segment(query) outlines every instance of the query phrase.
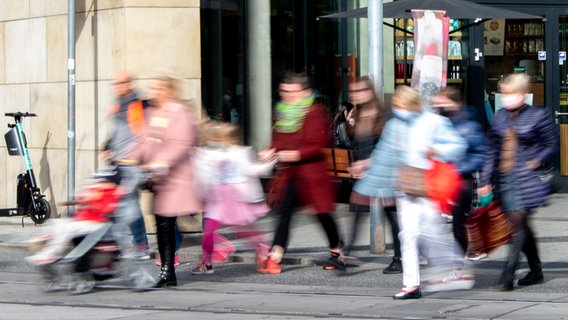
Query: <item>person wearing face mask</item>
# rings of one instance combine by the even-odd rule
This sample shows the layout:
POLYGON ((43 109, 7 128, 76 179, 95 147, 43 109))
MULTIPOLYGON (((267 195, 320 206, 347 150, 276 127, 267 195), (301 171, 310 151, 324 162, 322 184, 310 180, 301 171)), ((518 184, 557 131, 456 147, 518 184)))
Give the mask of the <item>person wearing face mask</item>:
POLYGON ((521 250, 526 256, 531 271, 523 278, 516 283, 521 286, 538 284, 544 281, 542 267, 534 234, 528 223, 528 218, 534 209, 548 204, 550 186, 547 179, 543 178, 545 165, 551 162, 559 150, 559 138, 551 116, 545 108, 529 106, 524 103, 525 96, 530 87, 530 77, 524 74, 511 74, 504 78, 500 86, 501 98, 504 108, 497 111, 491 125, 489 150, 486 155, 480 179, 479 197, 485 197, 493 191, 500 200, 503 210, 513 225, 513 233, 510 242, 508 257, 499 281, 504 291, 511 291, 514 287, 515 272, 517 268, 521 250))
POLYGON ((363 171, 353 173, 361 177, 354 187, 354 191, 377 199, 379 204, 396 208, 398 224, 396 233, 393 237, 400 247, 399 252, 395 241, 395 256, 399 254, 399 260, 402 264, 403 278, 403 289, 392 297, 396 299, 417 299, 422 297, 419 252, 423 249, 428 249, 428 258, 432 261, 429 273, 433 275, 428 283, 428 291, 468 289, 473 285, 474 280, 463 272, 454 270, 453 236, 445 229, 434 202, 429 197, 408 195, 399 190, 397 183, 401 166, 406 165, 428 170, 431 158, 440 161, 454 161, 460 158, 465 148, 465 141, 455 130, 449 120, 422 109, 421 99, 417 91, 407 86, 398 86, 392 98, 393 118, 387 122, 380 139, 372 153, 369 164, 363 171))
MULTIPOLYGON (((422 297, 420 259, 420 250, 428 256, 429 266, 424 272, 428 281, 424 291, 439 291, 465 289, 470 289, 473 285, 475 280, 472 274, 467 270, 457 269, 455 265, 456 255, 453 250, 455 241, 454 237, 446 228, 435 200, 427 196, 418 195, 404 192, 398 183, 398 178, 406 166, 425 170, 429 170, 432 166, 432 160, 443 162, 454 162, 461 158, 467 147, 467 143, 455 129, 450 120, 423 109, 419 92, 404 85, 396 89, 407 98, 406 110, 410 111, 411 115, 404 115, 407 119, 407 129, 404 134, 397 132, 390 133, 396 136, 390 139, 398 145, 400 160, 394 183, 397 187, 394 194, 400 231, 399 236, 401 247, 403 271, 403 289, 392 297, 396 299, 417 299, 422 297)), ((381 138, 387 139, 386 131, 381 138)), ((395 98, 392 104, 399 104, 395 98)))
MULTIPOLYGON (((488 255, 483 252, 467 252, 468 246, 468 240, 465 225, 466 215, 471 211, 474 188, 474 174, 480 170, 484 162, 484 157, 487 150, 487 142, 482 127, 478 122, 474 120, 473 113, 475 109, 462 105, 463 98, 460 91, 453 87, 446 87, 441 89, 437 95, 433 97, 432 102, 433 111, 445 117, 449 118, 456 130, 467 141, 467 147, 466 151, 461 158, 453 162, 462 178, 462 189, 457 202, 452 211, 452 220, 454 237, 459 245, 457 249, 462 256, 467 251, 466 259, 471 260, 480 260, 488 255)), ((463 264, 463 260, 457 263, 463 264)))

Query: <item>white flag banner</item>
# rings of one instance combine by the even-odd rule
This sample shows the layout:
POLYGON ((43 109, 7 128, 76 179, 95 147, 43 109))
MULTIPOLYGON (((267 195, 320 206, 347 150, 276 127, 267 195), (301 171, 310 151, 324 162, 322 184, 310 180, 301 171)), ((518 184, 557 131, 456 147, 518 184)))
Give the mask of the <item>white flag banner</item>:
POLYGON ((418 10, 412 10, 414 22, 414 43, 415 52, 411 86, 419 91, 425 108, 430 108, 430 100, 441 88, 446 86, 447 74, 447 66, 449 18, 444 16, 446 11, 418 10))

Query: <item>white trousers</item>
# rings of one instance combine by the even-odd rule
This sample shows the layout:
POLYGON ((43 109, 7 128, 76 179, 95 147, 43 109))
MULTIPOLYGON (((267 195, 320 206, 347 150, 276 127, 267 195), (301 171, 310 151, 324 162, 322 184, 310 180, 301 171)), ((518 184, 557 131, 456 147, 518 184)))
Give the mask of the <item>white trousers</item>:
POLYGON ((403 269, 403 287, 409 287, 420 286, 420 276, 419 253, 427 255, 429 264, 427 276, 451 271, 454 266, 454 262, 458 260, 456 247, 456 243, 451 230, 451 224, 447 225, 435 208, 434 204, 429 199, 421 197, 413 197, 405 195, 397 198, 397 206, 398 218, 400 230, 399 237, 401 244, 401 249, 403 269))
POLYGON ((36 254, 47 257, 61 257, 67 247, 73 238, 79 236, 86 235, 102 227, 105 224, 94 221, 77 221, 70 218, 61 218, 57 219, 52 219, 53 222, 51 226, 51 236, 42 250, 36 254))

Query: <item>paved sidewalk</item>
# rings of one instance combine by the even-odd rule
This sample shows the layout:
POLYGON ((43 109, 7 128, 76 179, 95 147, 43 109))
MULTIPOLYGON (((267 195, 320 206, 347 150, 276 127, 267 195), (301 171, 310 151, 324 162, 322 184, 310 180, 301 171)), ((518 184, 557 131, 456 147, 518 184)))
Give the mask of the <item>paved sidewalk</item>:
MULTIPOLYGON (((364 216, 362 230, 353 254, 362 260, 360 268, 348 269, 348 273, 322 272, 320 268, 295 268, 293 264, 311 265, 319 264, 327 258, 327 243, 324 233, 314 217, 298 213, 293 222, 289 248, 284 261, 284 272, 277 276, 256 274, 253 266, 248 266, 249 273, 242 273, 241 264, 228 265, 213 277, 190 275, 190 266, 182 265, 178 279, 180 283, 177 289, 149 291, 142 294, 126 294, 121 290, 103 290, 88 296, 71 296, 30 294, 36 287, 13 282, 15 273, 1 273, 4 289, 1 299, 6 307, 20 305, 23 297, 32 304, 46 306, 64 304, 88 309, 94 306, 101 311, 119 306, 138 312, 149 312, 147 317, 139 315, 138 319, 155 317, 154 302, 159 301, 158 311, 177 311, 185 313, 202 311, 214 314, 225 314, 234 310, 241 315, 275 314, 305 316, 305 318, 402 319, 565 319, 568 312, 568 241, 568 194, 553 194, 551 206, 538 210, 531 219, 538 241, 546 279, 544 284, 523 288, 517 287, 514 292, 502 292, 494 286, 507 252, 507 245, 490 254, 489 258, 476 264, 476 286, 474 290, 430 293, 424 299, 407 301, 392 300, 392 296, 400 287, 401 275, 383 276, 380 270, 388 264, 392 255, 391 241, 387 226, 387 253, 371 254, 369 248, 368 214, 364 216), (248 280, 224 281, 235 276, 234 271, 248 280)), ((42 232, 43 226, 35 226, 27 218, 22 229, 20 217, 0 218, 0 246, 25 249, 23 241, 42 232)), ((186 234, 180 253, 182 262, 194 264, 201 258, 200 233, 186 234)), ((248 249, 242 241, 234 238, 231 228, 223 228, 220 233, 232 240, 237 249, 231 260, 254 263, 254 251, 248 249)), ((338 205, 335 216, 344 234, 350 226, 351 216, 347 205, 338 205)), ((267 238, 271 238, 276 216, 270 215, 260 220, 260 227, 267 231, 267 238)), ((526 263, 522 262, 518 274, 526 273, 526 263)), ((29 282, 29 274, 15 277, 29 282)), ((152 250, 156 248, 155 236, 151 235, 152 250)))
MULTIPOLYGON (((308 213, 299 212, 294 215, 290 236, 290 245, 284 261, 285 264, 301 264, 308 265, 322 263, 322 257, 328 256, 327 239, 322 228, 316 218, 308 213)), ((22 227, 22 217, 0 217, 0 246, 18 248, 23 250, 27 248, 25 241, 33 237, 44 233, 48 223, 41 225, 36 225, 28 218, 24 218, 24 227, 22 227)), ((219 230, 220 234, 231 240, 237 251, 231 256, 230 261, 237 262, 255 262, 255 252, 248 247, 245 241, 236 237, 236 231, 231 227, 225 227, 219 230)), ((179 251, 180 259, 187 262, 199 262, 201 255, 201 233, 184 233, 184 239, 179 251)), ((354 249, 353 254, 359 257, 367 255, 369 247, 369 213, 365 213, 361 220, 360 234, 354 249)), ((340 232, 344 234, 350 230, 352 214, 349 210, 349 206, 345 204, 338 204, 334 213, 340 232)), ((271 213, 256 222, 260 229, 266 231, 266 240, 270 245, 277 218, 276 214, 271 213)), ((157 242, 155 234, 149 234, 148 236, 152 253, 157 252, 157 242)), ((386 240, 388 248, 392 242, 389 234, 386 240)))
MULTIPOLYGON (((558 193, 551 196, 551 205, 537 210, 531 220, 538 238, 541 257, 545 268, 568 269, 568 193, 558 193)), ((316 218, 305 213, 299 212, 295 215, 292 225, 288 251, 285 256, 284 264, 302 264, 306 265, 319 264, 327 257, 327 241, 324 233, 316 218)), ((24 241, 43 232, 45 225, 39 225, 35 226, 29 218, 24 219, 24 228, 21 223, 21 217, 0 217, 0 246, 26 249, 24 241)), ((359 257, 363 261, 371 261, 381 257, 386 258, 392 256, 392 240, 387 222, 386 233, 387 252, 380 254, 373 254, 369 252, 370 244, 369 213, 363 216, 359 235, 351 255, 359 257)), ((185 233, 183 243, 179 253, 182 261, 193 262, 199 261, 201 253, 200 241, 201 233, 185 233)), ((247 247, 245 242, 240 239, 235 238, 234 231, 230 228, 223 228, 219 232, 232 241, 237 250, 230 260, 237 262, 254 262, 254 251, 247 247)), ((338 204, 334 215, 340 230, 344 235, 348 233, 351 227, 352 214, 346 204, 338 204)), ((259 221, 259 227, 267 232, 267 240, 271 241, 276 220, 276 215, 271 213, 259 221)), ((506 249, 500 248, 490 255, 491 260, 505 260, 506 249)), ((149 235, 150 244, 153 251, 157 251, 156 235, 149 235)))

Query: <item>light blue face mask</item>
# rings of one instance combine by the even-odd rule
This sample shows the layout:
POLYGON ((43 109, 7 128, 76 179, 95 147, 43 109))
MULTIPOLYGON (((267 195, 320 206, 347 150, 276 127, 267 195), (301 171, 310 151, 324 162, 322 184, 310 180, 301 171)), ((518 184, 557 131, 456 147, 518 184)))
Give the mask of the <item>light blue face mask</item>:
POLYGON ((392 109, 394 116, 402 120, 407 121, 411 119, 411 118, 414 114, 415 113, 404 109, 392 109))

